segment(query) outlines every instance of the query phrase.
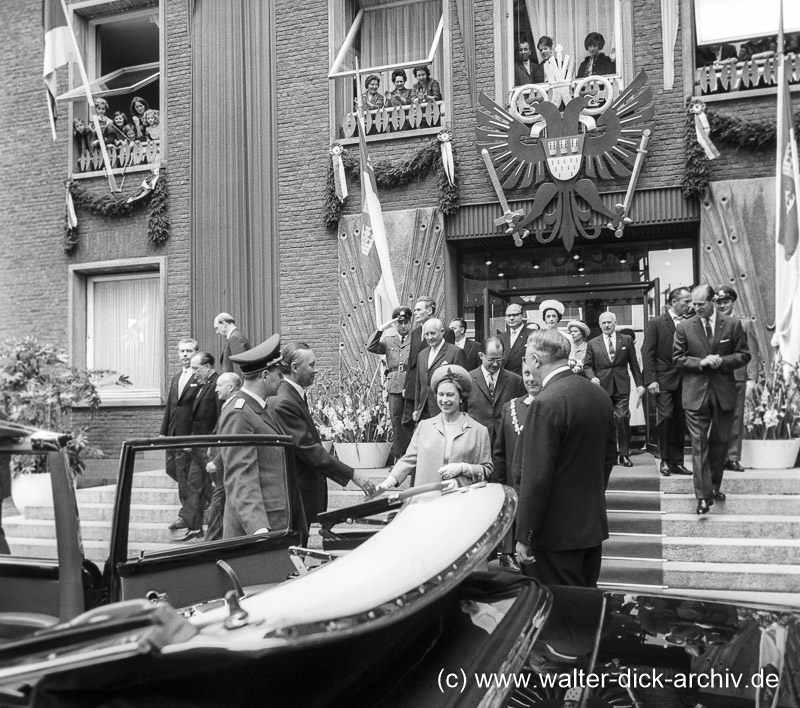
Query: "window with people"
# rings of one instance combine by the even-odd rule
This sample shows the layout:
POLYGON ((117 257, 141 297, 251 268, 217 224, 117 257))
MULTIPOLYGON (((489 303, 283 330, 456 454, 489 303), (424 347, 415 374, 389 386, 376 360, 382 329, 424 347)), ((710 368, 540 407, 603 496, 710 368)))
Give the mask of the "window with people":
POLYGON ((78 173, 95 171, 104 168, 99 144, 105 145, 113 168, 125 168, 153 163, 159 160, 162 129, 160 86, 160 51, 159 8, 151 6, 123 13, 108 14, 107 3, 88 5, 84 11, 98 15, 74 13, 74 22, 85 38, 86 69, 90 79, 89 86, 93 101, 87 101, 85 86, 79 83, 57 99, 72 102, 73 162, 78 173))
POLYGON ((411 130, 438 129, 442 124, 443 99, 442 78, 444 67, 442 40, 444 21, 441 0, 388 2, 384 0, 335 0, 330 8, 336 29, 336 56, 328 76, 334 83, 335 104, 333 133, 336 139, 352 138, 357 135, 359 107, 368 134, 406 133, 411 130))
POLYGON ((695 93, 702 95, 771 87, 777 83, 778 63, 782 56, 787 68, 786 75, 790 83, 800 82, 800 3, 784 3, 784 33, 782 44, 778 36, 779 16, 778 0, 764 0, 759 13, 754 13, 752 4, 744 0, 729 0, 723 8, 719 0, 695 0, 695 93))

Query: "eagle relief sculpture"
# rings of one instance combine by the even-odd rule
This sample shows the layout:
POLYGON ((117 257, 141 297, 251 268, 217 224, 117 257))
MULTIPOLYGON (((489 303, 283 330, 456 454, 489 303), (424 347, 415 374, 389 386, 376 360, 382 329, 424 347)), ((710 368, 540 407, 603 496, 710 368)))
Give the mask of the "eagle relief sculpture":
POLYGON ((509 109, 504 109, 482 93, 476 113, 476 140, 504 212, 494 223, 506 225, 506 233, 514 236, 517 246, 531 231, 533 222, 542 216, 547 236, 537 232, 537 239, 545 243, 560 237, 567 251, 571 250, 577 236, 592 240, 600 236, 603 225, 592 224, 592 211, 609 218, 607 225, 620 238, 626 224, 631 223, 628 213, 649 140, 653 118, 652 91, 646 84, 646 72, 641 72, 614 100, 612 83, 604 76, 592 76, 573 83, 572 97, 561 111, 544 90, 542 85, 530 85, 514 88, 509 109), (624 202, 610 209, 601 200, 596 181, 630 177, 624 202), (524 189, 538 184, 530 211, 511 210, 503 190, 524 189), (600 85, 603 90, 590 90, 600 85), (580 176, 585 164, 585 176, 580 176))

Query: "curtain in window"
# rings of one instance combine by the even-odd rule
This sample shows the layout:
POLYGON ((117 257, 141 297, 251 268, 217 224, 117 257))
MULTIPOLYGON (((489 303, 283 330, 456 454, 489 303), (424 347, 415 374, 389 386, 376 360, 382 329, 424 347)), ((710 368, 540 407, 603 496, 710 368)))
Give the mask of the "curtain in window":
POLYGON ((534 41, 538 45, 539 38, 544 35, 551 37, 555 45, 562 44, 565 53, 572 57, 575 69, 587 55, 584 45, 584 39, 589 32, 599 32, 605 39, 604 53, 610 56, 614 48, 615 24, 615 0, 526 0, 534 41))
MULTIPOLYGON (((159 276, 138 277, 109 280, 104 278, 91 279, 89 296, 94 298, 90 304, 92 318, 88 323, 87 362, 91 368, 109 369, 128 376, 133 385, 133 392, 158 392, 160 387, 160 368, 163 360, 162 315, 159 300, 159 276)), ((117 392, 124 392, 129 397, 132 391, 111 386, 103 395, 107 398, 117 392)))

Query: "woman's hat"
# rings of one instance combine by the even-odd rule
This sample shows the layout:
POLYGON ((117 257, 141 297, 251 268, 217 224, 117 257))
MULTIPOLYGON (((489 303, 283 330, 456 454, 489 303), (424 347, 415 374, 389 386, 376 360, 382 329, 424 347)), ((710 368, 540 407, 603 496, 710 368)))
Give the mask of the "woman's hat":
POLYGON ((590 335, 590 330, 589 326, 585 323, 581 321, 577 320, 571 320, 567 325, 567 332, 571 327, 575 327, 579 329, 583 332, 584 336, 588 338, 590 335))
POLYGON ((539 306, 539 310, 542 316, 544 316, 547 310, 553 309, 558 313, 559 319, 563 316, 565 311, 565 307, 560 301, 553 299, 543 300, 539 306))
POLYGON ((466 369, 458 365, 445 364, 435 370, 431 378, 431 389, 435 392, 442 381, 451 381, 457 383, 465 395, 470 394, 472 387, 472 381, 470 376, 466 369))

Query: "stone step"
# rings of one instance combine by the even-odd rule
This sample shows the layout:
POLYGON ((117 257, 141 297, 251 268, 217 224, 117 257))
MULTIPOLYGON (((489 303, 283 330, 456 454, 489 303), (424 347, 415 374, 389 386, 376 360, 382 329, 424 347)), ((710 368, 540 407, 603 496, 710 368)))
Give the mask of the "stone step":
POLYGON ((162 469, 145 471, 138 471, 133 475, 133 488, 164 488, 177 490, 177 482, 168 476, 163 468, 162 469))
POLYGON ((773 538, 784 539, 800 539, 800 516, 788 515, 759 516, 755 515, 735 515, 725 514, 721 504, 715 504, 710 513, 702 516, 694 514, 663 514, 663 532, 666 537, 738 538, 767 539, 773 538))
POLYGON ((792 539, 758 538, 686 538, 664 537, 663 542, 663 553, 665 561, 678 561, 702 563, 729 563, 752 564, 800 565, 800 541, 792 539))
POLYGON ((649 464, 643 467, 637 466, 630 468, 615 467, 612 471, 609 481, 607 491, 627 490, 634 491, 659 491, 659 476, 657 472, 654 475, 649 464))
POLYGON ((651 491, 647 492, 623 490, 606 490, 606 506, 608 511, 644 511, 659 512, 661 509, 661 494, 657 491, 651 491))
POLYGON ((632 559, 607 557, 604 548, 604 552, 598 584, 636 586, 646 586, 663 587, 664 583, 663 564, 661 560, 632 559))
MULTIPOLYGON (((791 493, 797 489, 800 478, 800 470, 747 470, 742 473, 726 471, 723 478, 722 489, 726 494, 781 494, 791 493)), ((661 492, 672 494, 692 493, 693 485, 693 478, 689 476, 660 477, 661 492)))
POLYGON ((608 511, 609 530, 618 533, 641 534, 653 534, 660 535, 662 531, 661 521, 662 515, 656 512, 640 511, 608 511))
MULTIPOLYGON (((790 494, 783 495, 775 494, 753 494, 731 493, 726 492, 727 499, 723 502, 715 502, 714 512, 718 508, 727 515, 769 516, 776 515, 800 517, 800 495, 790 494)), ((688 494, 663 494, 661 498, 661 509, 666 513, 689 514, 694 513, 697 501, 693 493, 688 494)))
POLYGON ((611 532, 607 540, 603 542, 603 557, 642 558, 660 560, 662 556, 661 536, 656 536, 620 534, 611 532))
POLYGON ((667 560, 664 564, 664 579, 668 587, 741 591, 790 592, 797 593, 800 589, 800 566, 763 563, 747 565, 744 573, 742 563, 675 562, 667 560))
MULTIPOLYGON (((159 504, 170 505, 178 501, 178 488, 135 488, 131 492, 131 505, 146 504, 159 504)), ((85 503, 107 503, 114 504, 116 496, 116 485, 108 485, 110 486, 95 487, 80 490, 78 497, 79 507, 85 503)))

